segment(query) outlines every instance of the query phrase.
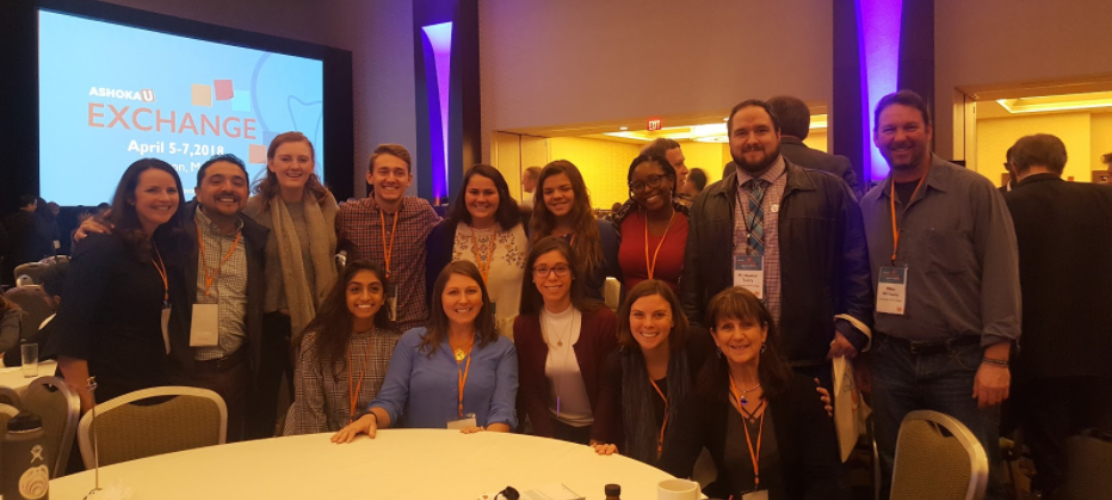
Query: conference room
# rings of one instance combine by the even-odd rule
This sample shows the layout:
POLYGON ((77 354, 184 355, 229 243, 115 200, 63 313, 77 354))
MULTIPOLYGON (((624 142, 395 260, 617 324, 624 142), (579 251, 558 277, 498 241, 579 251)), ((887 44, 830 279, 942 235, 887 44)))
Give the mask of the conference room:
POLYGON ((9 54, 0 117, 0 299, 0 494, 4 498, 283 498, 484 499, 1109 498, 1112 456, 1111 290, 1112 259, 1112 97, 1111 4, 1105 1, 795 0, 772 2, 645 0, 333 0, 13 0, 0 4, 0 47, 9 54))

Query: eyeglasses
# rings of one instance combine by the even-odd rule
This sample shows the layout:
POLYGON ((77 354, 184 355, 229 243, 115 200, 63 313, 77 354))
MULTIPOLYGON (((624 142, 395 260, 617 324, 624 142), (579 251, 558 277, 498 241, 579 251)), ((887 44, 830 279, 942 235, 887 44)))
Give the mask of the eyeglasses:
POLYGON ((653 175, 645 182, 636 181, 628 184, 631 191, 635 193, 641 192, 647 188, 652 189, 659 188, 665 178, 663 175, 653 175))
POLYGON ((552 267, 543 266, 534 268, 533 271, 535 277, 543 279, 548 277, 553 272, 558 277, 565 277, 569 275, 570 271, 570 267, 566 265, 557 265, 552 267))

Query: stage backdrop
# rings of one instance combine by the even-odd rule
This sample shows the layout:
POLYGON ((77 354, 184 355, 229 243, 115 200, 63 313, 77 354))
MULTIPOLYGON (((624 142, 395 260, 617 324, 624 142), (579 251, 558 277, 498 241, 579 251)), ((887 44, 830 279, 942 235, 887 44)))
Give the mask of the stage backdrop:
POLYGON ((316 173, 323 177, 323 61, 182 37, 42 10, 39 19, 40 161, 41 197, 65 205, 92 205, 109 200, 122 173, 136 159, 152 157, 167 161, 179 171, 185 191, 183 201, 192 199, 198 167, 212 155, 233 153, 247 162, 252 180, 264 170, 267 145, 276 134, 293 130, 303 132, 316 146, 316 173))

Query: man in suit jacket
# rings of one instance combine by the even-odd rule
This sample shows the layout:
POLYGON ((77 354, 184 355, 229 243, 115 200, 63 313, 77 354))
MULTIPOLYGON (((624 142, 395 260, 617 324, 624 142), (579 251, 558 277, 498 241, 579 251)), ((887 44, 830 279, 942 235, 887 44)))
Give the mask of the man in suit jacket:
POLYGON ((270 437, 275 429, 253 429, 252 423, 272 420, 258 418, 264 411, 275 412, 276 408, 263 408, 259 380, 262 358, 286 355, 267 351, 263 327, 263 311, 266 286, 265 259, 268 230, 241 212, 249 197, 249 180, 243 161, 233 155, 221 155, 208 160, 199 168, 195 202, 186 204, 187 222, 184 228, 192 243, 182 273, 182 289, 177 291, 170 331, 174 376, 178 383, 210 389, 223 396, 228 410, 227 438, 229 442, 242 440, 246 437, 270 437))
MULTIPOLYGON (((810 126, 810 110, 802 100, 793 96, 776 96, 766 101, 780 122, 781 130, 780 152, 789 161, 804 168, 828 172, 843 179, 858 199, 863 195, 864 189, 858 182, 857 176, 849 159, 845 156, 828 154, 808 147, 803 142, 809 134, 810 126)), ((731 163, 724 170, 723 178, 735 169, 737 164, 731 163)))
POLYGON ((1112 263, 1107 250, 1112 247, 1112 186, 1069 182, 1060 179, 1068 157, 1062 140, 1044 133, 1021 138, 1014 146, 1013 159, 1018 185, 1004 196, 1014 221, 1019 253, 1023 342, 1014 366, 1017 411, 1038 472, 1032 484, 1049 499, 1065 475, 1062 446, 1065 439, 1089 427, 1101 427, 1112 432, 1112 324, 1112 263))

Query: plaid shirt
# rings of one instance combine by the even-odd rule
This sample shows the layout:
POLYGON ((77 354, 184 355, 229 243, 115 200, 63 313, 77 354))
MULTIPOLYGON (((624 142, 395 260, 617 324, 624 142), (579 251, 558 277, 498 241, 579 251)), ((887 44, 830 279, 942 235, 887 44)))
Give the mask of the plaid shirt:
MULTIPOLYGON (((781 303, 780 254, 778 235, 778 219, 779 209, 786 186, 786 165, 783 156, 779 156, 773 163, 759 178, 769 182, 761 203, 764 215, 763 221, 764 237, 764 283, 765 301, 770 313, 776 322, 780 322, 781 303)), ((749 206, 749 190, 745 183, 754 178, 742 169, 737 168, 737 200, 734 213, 734 255, 745 255, 748 247, 748 239, 746 223, 750 215, 749 206)))
POLYGON ((353 334, 349 348, 350 361, 346 360, 342 364, 353 363, 334 376, 334 366, 325 366, 318 353, 316 342, 317 332, 309 332, 305 335, 295 376, 295 400, 288 412, 283 435, 291 435, 338 431, 348 424, 352 415, 349 387, 360 385, 355 414, 357 415, 374 400, 383 384, 393 350, 400 336, 396 331, 384 330, 371 333, 353 334), (352 365, 355 373, 363 373, 362 380, 348 380, 352 373, 352 365))
POLYGON ((405 197, 397 214, 380 213, 370 198, 344 203, 336 218, 336 228, 339 241, 348 243, 352 248, 349 260, 368 260, 381 263, 385 269, 385 245, 391 240, 395 217, 397 217, 397 234, 394 238, 389 271, 390 283, 398 287, 398 296, 396 326, 402 332, 424 325, 428 314, 425 298, 426 242, 427 236, 440 219, 426 200, 415 197, 405 197), (386 236, 383 242, 383 219, 385 223, 386 236))
POLYGON ((200 232, 204 247, 198 254, 197 290, 195 304, 218 304, 218 345, 195 348, 195 360, 221 359, 235 353, 246 340, 245 323, 247 300, 247 263, 246 244, 242 237, 242 221, 236 219, 237 233, 229 236, 223 235, 198 206, 195 216, 195 223, 200 232), (206 295, 206 274, 215 275, 206 295), (231 250, 231 256, 224 260, 231 250), (237 235, 240 239, 236 245, 237 235))

